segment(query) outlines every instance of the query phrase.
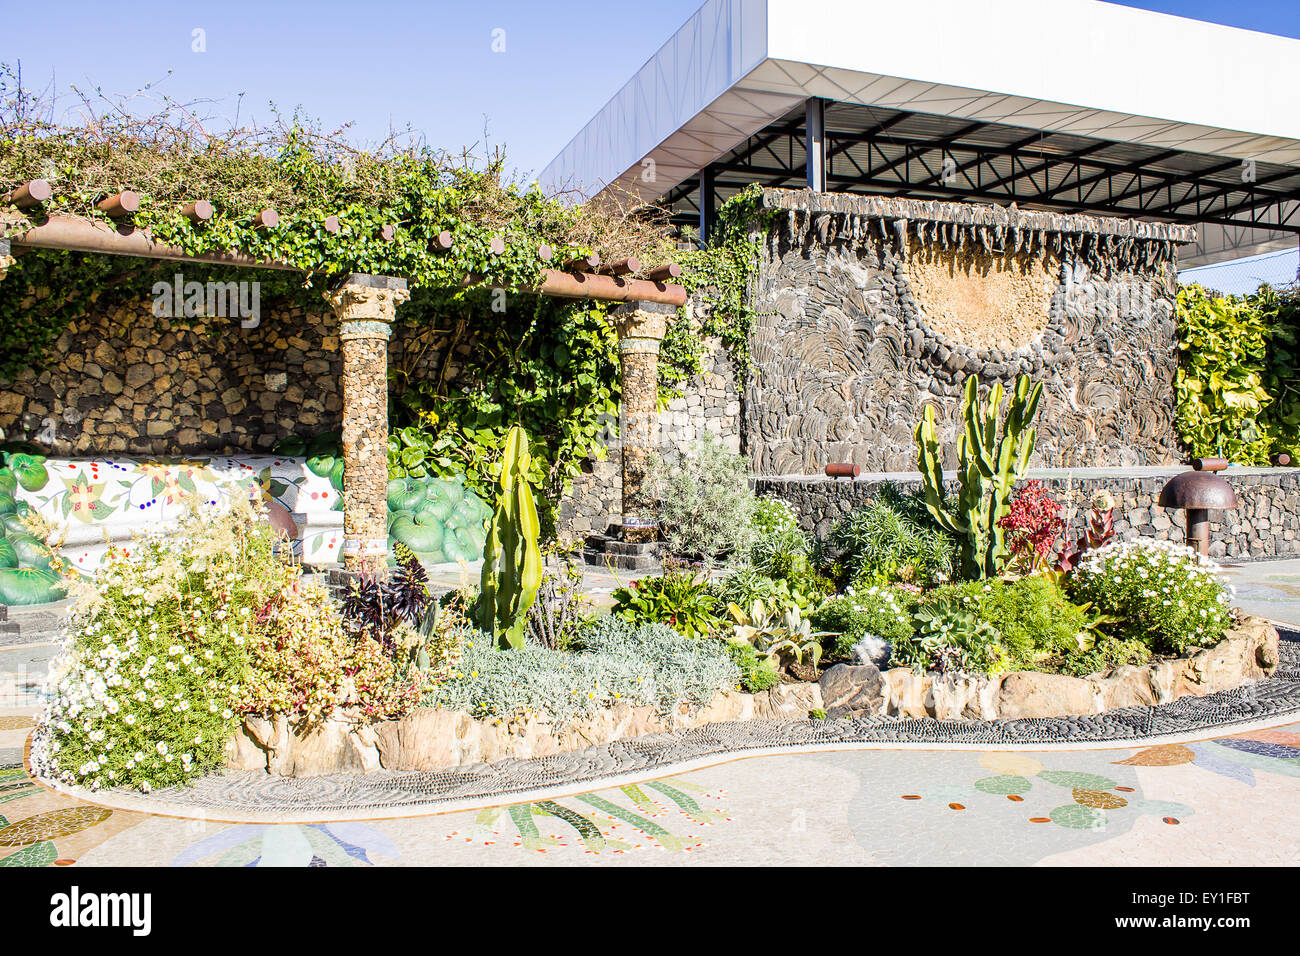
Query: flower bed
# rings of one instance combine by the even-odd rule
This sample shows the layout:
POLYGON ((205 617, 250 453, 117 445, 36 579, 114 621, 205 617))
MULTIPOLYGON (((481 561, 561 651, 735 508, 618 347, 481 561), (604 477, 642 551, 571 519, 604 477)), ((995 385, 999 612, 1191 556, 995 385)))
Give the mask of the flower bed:
POLYGON ((342 714, 308 729, 282 716, 271 720, 246 717, 229 745, 227 768, 298 777, 344 772, 435 770, 482 762, 541 757, 642 735, 691 729, 714 723, 755 719, 801 719, 823 710, 826 717, 883 716, 977 719, 1056 717, 1098 713, 1116 708, 1167 703, 1184 696, 1211 694, 1270 676, 1277 667, 1277 631, 1263 619, 1247 618, 1213 647, 1185 657, 1078 678, 1035 672, 1014 672, 996 678, 932 673, 918 674, 904 667, 882 672, 873 665, 833 665, 818 681, 781 684, 765 692, 720 691, 706 704, 683 703, 665 713, 662 708, 619 702, 561 722, 536 713, 503 720, 476 717, 463 710, 423 707, 400 719, 375 723, 358 713, 342 714))
MULTIPOLYGON (((503 458, 501 490, 484 534, 489 546, 479 593, 468 587, 434 602, 418 557, 400 543, 389 575, 356 580, 340 606, 276 554, 273 531, 246 507, 190 515, 176 536, 149 539, 109 559, 78 602, 65 652, 52 672, 53 694, 32 753, 41 773, 72 784, 147 788, 184 782, 221 765, 294 776, 382 769, 431 769, 500 758, 540 756, 626 737, 755 717, 814 719, 855 715, 982 719, 1072 716, 1226 690, 1268 676, 1277 665, 1277 632, 1264 621, 1237 616, 1215 565, 1184 546, 1148 540, 1114 542, 1111 502, 1093 501, 1073 542, 1069 512, 1033 482, 1016 491, 1008 461, 1027 459, 1027 450, 968 461, 959 498, 945 498, 928 419, 918 431, 928 482, 922 495, 891 490, 845 518, 825 542, 806 539, 783 502, 756 503, 738 462, 715 443, 703 443, 693 465, 671 484, 674 506, 657 515, 671 540, 693 549, 659 574, 614 590, 611 614, 596 616, 581 601, 581 572, 557 551, 546 565, 528 481, 528 438, 513 429, 503 458), (749 526, 740 530, 696 518, 729 496, 741 499, 727 512, 749 526), (994 459, 1005 463, 996 484, 984 485, 994 459), (714 485, 687 494, 690 481, 714 485)), ((1035 392, 1018 382, 1007 427, 1022 443, 1035 392)), ((992 410, 977 419, 991 429, 992 410)))

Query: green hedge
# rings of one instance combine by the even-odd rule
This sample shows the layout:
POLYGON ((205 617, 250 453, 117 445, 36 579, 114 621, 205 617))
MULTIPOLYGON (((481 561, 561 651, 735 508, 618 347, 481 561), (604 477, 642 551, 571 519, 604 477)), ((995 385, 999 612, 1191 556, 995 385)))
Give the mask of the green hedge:
POLYGON ((1177 338, 1180 362, 1175 382, 1176 425, 1180 438, 1192 456, 1222 456, 1238 464, 1268 464, 1273 455, 1283 451, 1295 456, 1300 442, 1300 346, 1296 328, 1300 315, 1300 293, 1295 289, 1281 291, 1265 286, 1251 296, 1220 296, 1196 284, 1180 289, 1177 300, 1177 338))

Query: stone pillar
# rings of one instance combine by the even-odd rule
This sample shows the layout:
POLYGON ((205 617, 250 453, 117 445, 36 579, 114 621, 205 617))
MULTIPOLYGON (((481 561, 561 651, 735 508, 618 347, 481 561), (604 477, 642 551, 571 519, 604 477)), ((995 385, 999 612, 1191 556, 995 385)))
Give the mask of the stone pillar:
POLYGON ((9 268, 13 266, 16 261, 15 257, 11 253, 11 244, 9 240, 0 240, 0 280, 3 280, 9 268))
POLYGON ((621 375, 620 429, 622 449, 622 518, 643 517, 644 502, 642 491, 649 461, 658 444, 658 398, 657 375, 658 353, 673 307, 658 303, 632 302, 617 307, 610 313, 618 331, 621 375))
POLYGON ((344 531, 343 560, 346 571, 381 571, 386 567, 387 537, 387 349, 396 307, 408 298, 406 279, 350 274, 338 289, 326 295, 340 323, 339 335, 342 358, 342 395, 343 399, 342 452, 344 463, 344 531))

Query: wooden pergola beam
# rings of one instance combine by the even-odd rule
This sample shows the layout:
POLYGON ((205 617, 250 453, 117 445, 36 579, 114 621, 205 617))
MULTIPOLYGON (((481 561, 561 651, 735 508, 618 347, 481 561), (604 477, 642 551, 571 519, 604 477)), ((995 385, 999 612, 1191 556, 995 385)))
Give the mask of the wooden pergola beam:
POLYGON ((258 259, 243 253, 226 251, 196 254, 187 253, 182 248, 155 241, 147 231, 126 225, 113 226, 106 223, 62 215, 51 216, 39 225, 29 225, 25 219, 6 219, 0 214, 0 222, 10 230, 27 227, 22 235, 11 240, 13 245, 21 248, 46 249, 180 261, 190 261, 244 267, 304 271, 288 263, 258 259))
POLYGON ((46 179, 35 179, 21 185, 7 192, 2 200, 20 208, 29 208, 44 203, 52 197, 52 187, 46 179))
POLYGON ((687 292, 682 286, 641 279, 625 279, 615 276, 585 273, 574 273, 551 269, 543 269, 543 283, 535 291, 561 297, 597 299, 602 301, 623 302, 643 301, 675 306, 683 306, 687 299, 687 292))
MULTIPOLYGON (((303 272, 300 267, 284 262, 260 259, 242 253, 230 251, 191 254, 178 247, 155 241, 146 230, 61 215, 52 216, 38 225, 32 225, 23 217, 7 217, 0 213, 0 226, 9 231, 26 230, 11 242, 15 250, 40 248, 100 254, 303 272)), ((685 304, 687 293, 683 287, 645 279, 627 279, 611 275, 567 272, 548 268, 542 270, 542 280, 536 288, 524 291, 556 296, 618 302, 643 301, 678 306, 685 304)))

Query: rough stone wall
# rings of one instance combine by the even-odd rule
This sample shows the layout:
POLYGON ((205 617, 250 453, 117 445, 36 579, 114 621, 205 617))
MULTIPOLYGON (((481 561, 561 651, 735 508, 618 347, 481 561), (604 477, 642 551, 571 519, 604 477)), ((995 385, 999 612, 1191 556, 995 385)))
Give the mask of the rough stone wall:
MULTIPOLYGON (((702 372, 683 385, 682 394, 674 398, 660 411, 658 437, 662 453, 685 452, 708 431, 717 436, 724 446, 737 453, 742 450, 741 398, 734 363, 719 337, 705 339, 705 352, 701 360, 702 372)), ((612 427, 605 460, 584 462, 582 474, 574 480, 571 492, 561 506, 559 522, 561 532, 576 539, 592 533, 602 533, 621 513, 621 454, 616 429, 612 427)))
MULTIPOLYGON (((1212 512, 1210 554, 1216 558, 1249 559, 1300 556, 1300 468, 1233 470, 1223 474, 1238 496, 1239 508, 1231 512, 1212 512)), ((1071 536, 1078 537, 1089 500, 1099 490, 1109 491, 1115 498, 1115 529, 1122 538, 1146 537, 1183 542, 1185 533, 1184 514, 1159 507, 1156 503, 1159 491, 1176 470, 1167 474, 1134 477, 1120 475, 1071 479, 1057 475, 1035 475, 1058 501, 1076 510, 1071 536)), ((804 530, 824 538, 841 518, 880 494, 881 480, 761 477, 757 481, 757 494, 785 499, 795 508, 804 530)), ((909 492, 920 486, 918 478, 899 481, 898 485, 909 492)))
POLYGON ((767 230, 753 304, 759 317, 750 342, 754 366, 745 391, 745 443, 760 475, 818 474, 829 461, 854 461, 866 470, 901 471, 916 468, 912 430, 927 402, 935 403, 941 442, 954 441, 961 384, 972 373, 986 385, 1026 372, 1045 385, 1034 464, 1041 466, 1155 465, 1175 461, 1177 445, 1173 424, 1174 335, 1172 245, 1184 238, 1175 228, 1075 217, 1020 214, 994 208, 892 200, 888 210, 862 197, 786 194, 767 201, 787 204, 767 230))
MULTIPOLYGON (((52 346, 46 368, 24 370, 12 381, 0 380, 0 429, 7 440, 34 440, 63 456, 121 453, 147 455, 223 454, 266 452, 286 434, 312 435, 339 429, 342 419, 341 356, 337 322, 323 302, 321 312, 267 304, 257 328, 243 329, 235 319, 155 319, 146 300, 109 312, 91 312, 72 323, 52 346)), ((409 330, 398 324, 388 345, 390 369, 409 361, 418 374, 438 374, 451 333, 440 329, 412 342, 409 330)), ((456 342, 446 370, 448 382, 457 383, 470 361, 471 343, 456 342)))
POLYGON ((265 309, 257 328, 241 329, 237 320, 159 319, 152 316, 149 302, 139 302, 111 312, 92 312, 72 323, 53 345, 46 368, 23 370, 12 383, 0 379, 0 428, 8 440, 36 440, 57 456, 115 453, 158 455, 197 453, 266 452, 282 435, 337 429, 343 405, 337 383, 341 368, 336 322, 326 313, 265 309))

